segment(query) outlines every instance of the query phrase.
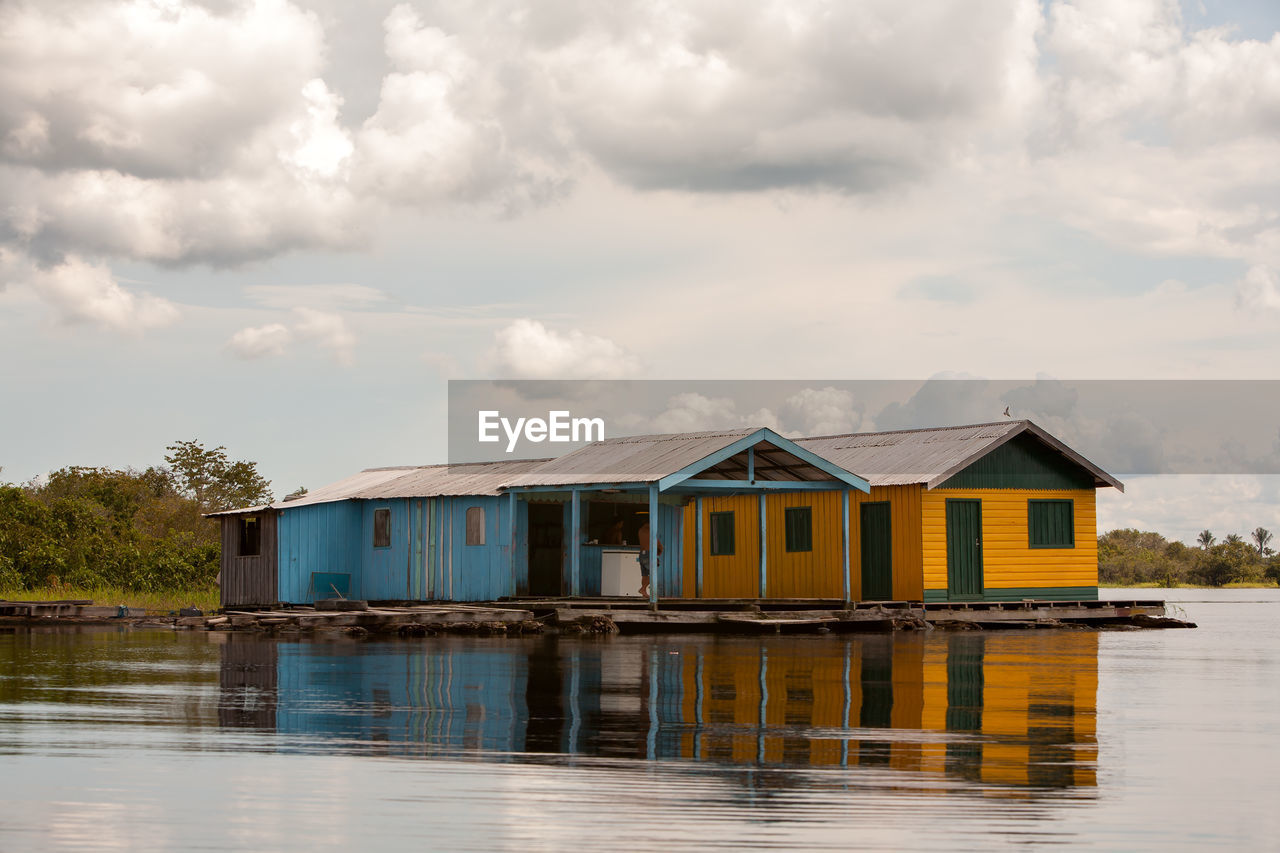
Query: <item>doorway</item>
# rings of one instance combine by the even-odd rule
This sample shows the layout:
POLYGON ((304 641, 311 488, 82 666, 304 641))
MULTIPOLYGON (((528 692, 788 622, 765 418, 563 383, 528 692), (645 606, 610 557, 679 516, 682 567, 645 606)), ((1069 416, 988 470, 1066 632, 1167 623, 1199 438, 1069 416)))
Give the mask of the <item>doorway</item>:
POLYGON ((890 502, 885 501, 860 504, 861 599, 869 601, 884 601, 892 599, 892 547, 890 502))
POLYGON ((528 520, 529 524, 528 543, 529 593, 533 596, 560 596, 564 594, 564 568, 566 557, 564 546, 565 502, 540 502, 528 504, 528 520))
POLYGON ((948 581, 948 597, 953 600, 980 600, 984 593, 982 539, 981 501, 974 499, 946 499, 946 538, 948 581))

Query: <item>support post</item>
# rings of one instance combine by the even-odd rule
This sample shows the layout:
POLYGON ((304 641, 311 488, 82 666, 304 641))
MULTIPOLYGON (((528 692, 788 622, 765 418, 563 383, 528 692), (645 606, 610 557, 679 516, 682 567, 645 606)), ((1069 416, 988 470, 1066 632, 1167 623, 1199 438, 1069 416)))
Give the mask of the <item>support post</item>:
POLYGON ((703 550, 704 546, 703 529, 703 498, 698 496, 695 500, 696 526, 696 548, 695 552, 696 580, 696 597, 701 598, 703 594, 703 550))
POLYGON ((509 558, 511 582, 511 596, 519 595, 519 589, 517 568, 518 562, 517 544, 518 534, 517 511, 517 495, 511 491, 508 496, 510 526, 509 531, 509 558))
POLYGON ((656 610, 658 598, 658 586, 660 574, 660 559, 658 555, 659 529, 660 529, 658 511, 658 485, 654 483, 649 486, 649 536, 650 584, 649 588, 651 606, 656 610))
POLYGON ((851 601, 850 556, 849 528, 850 518, 849 500, 850 496, 849 490, 845 489, 842 493, 842 524, 841 528, 842 538, 842 569, 844 601, 847 606, 851 601))
POLYGON ((570 594, 575 597, 580 595, 580 576, 581 520, 581 491, 575 488, 571 494, 570 589, 570 594))
POLYGON ((759 510, 759 598, 767 598, 767 529, 766 496, 761 492, 758 496, 759 510))
POLYGON ((754 485, 755 479, 755 470, 754 447, 748 447, 748 482, 754 485))

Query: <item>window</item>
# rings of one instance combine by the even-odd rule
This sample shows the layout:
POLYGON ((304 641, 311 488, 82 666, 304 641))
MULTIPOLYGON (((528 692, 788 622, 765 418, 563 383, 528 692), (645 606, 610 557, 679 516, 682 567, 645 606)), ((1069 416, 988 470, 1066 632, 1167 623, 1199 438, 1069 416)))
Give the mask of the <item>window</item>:
POLYGON ((241 517, 239 525, 239 545, 238 556, 247 557, 260 555, 260 523, 258 517, 241 517))
POLYGON ((790 552, 807 552, 812 551, 812 511, 810 507, 791 507, 786 509, 784 515, 785 537, 785 551, 790 552))
POLYGON ((725 512, 713 512, 709 514, 710 526, 710 552, 711 556, 730 555, 735 554, 734 527, 734 512, 729 511, 725 512))
POLYGON ((1029 547, 1034 548, 1074 548, 1074 502, 1070 500, 1039 500, 1033 499, 1028 501, 1028 515, 1029 547))
POLYGON ((466 511, 465 521, 466 525, 466 545, 485 545, 485 520, 483 507, 469 507, 466 511))
POLYGON ((378 548, 391 547, 391 510, 387 508, 379 508, 374 511, 373 547, 378 548))

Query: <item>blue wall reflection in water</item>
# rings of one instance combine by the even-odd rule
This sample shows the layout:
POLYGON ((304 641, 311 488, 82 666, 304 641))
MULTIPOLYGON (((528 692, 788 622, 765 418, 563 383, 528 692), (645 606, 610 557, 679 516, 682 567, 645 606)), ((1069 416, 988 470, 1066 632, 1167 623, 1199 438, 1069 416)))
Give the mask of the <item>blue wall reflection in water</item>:
POLYGON ((479 639, 445 638, 411 642, 285 641, 234 635, 222 647, 220 725, 277 731, 287 749, 407 755, 478 753, 493 761, 531 753, 645 759, 684 759, 728 765, 780 766, 860 766, 950 776, 1015 787, 1090 788, 1096 784, 1098 635, 1092 632, 1044 631, 1032 633, 963 633, 904 636, 736 638, 479 639))

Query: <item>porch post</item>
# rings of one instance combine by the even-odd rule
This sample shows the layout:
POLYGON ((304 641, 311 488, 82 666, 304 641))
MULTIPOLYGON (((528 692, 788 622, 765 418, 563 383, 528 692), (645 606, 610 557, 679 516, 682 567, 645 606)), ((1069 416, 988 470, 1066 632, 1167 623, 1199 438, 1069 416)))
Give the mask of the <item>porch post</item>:
POLYGON ((517 550, 518 527, 517 520, 517 502, 516 493, 513 491, 508 493, 510 530, 509 531, 509 560, 511 580, 511 596, 518 595, 519 587, 518 583, 517 566, 518 561, 517 550))
POLYGON ((580 583, 579 574, 580 570, 581 524, 581 504, 580 492, 576 487, 571 492, 570 569, 570 595, 577 597, 580 593, 580 583))
POLYGON ((848 489, 843 489, 842 494, 842 525, 841 529, 842 537, 842 550, 843 558, 842 569, 844 600, 847 605, 851 602, 850 559, 849 526, 849 498, 850 494, 848 489))
POLYGON ((695 560, 696 572, 696 597, 701 598, 703 593, 703 500, 700 496, 695 499, 696 525, 696 556, 695 560))
POLYGON ((767 529, 766 496, 762 491, 758 494, 759 514, 759 598, 767 598, 767 529))
POLYGON ((649 536, 650 580, 650 603, 656 609, 658 598, 659 569, 660 559, 657 547, 659 540, 658 487, 655 482, 649 485, 649 524, 650 532, 649 536))

